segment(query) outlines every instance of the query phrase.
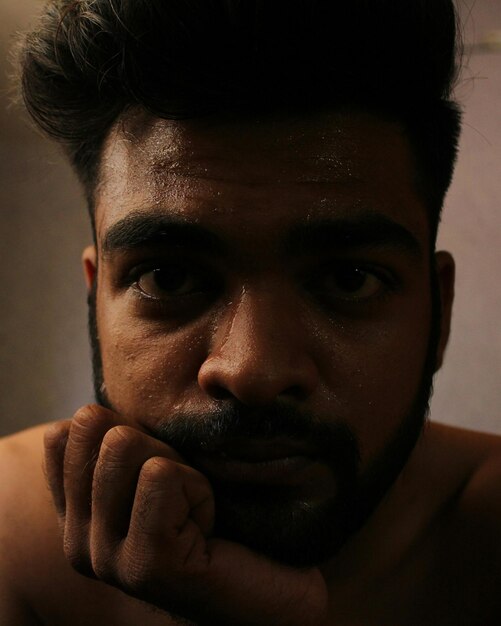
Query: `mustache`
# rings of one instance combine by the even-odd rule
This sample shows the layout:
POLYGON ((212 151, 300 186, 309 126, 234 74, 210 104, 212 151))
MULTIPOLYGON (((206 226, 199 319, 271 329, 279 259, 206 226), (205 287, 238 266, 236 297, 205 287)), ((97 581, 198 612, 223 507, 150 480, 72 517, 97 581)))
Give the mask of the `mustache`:
POLYGON ((188 458, 195 452, 211 452, 232 441, 249 439, 262 441, 285 440, 313 448, 320 459, 339 468, 348 468, 355 473, 360 461, 360 454, 357 439, 347 425, 338 420, 321 421, 311 414, 288 404, 277 402, 267 406, 251 407, 233 402, 229 402, 207 412, 175 413, 153 428, 150 426, 153 436, 169 445, 188 458))

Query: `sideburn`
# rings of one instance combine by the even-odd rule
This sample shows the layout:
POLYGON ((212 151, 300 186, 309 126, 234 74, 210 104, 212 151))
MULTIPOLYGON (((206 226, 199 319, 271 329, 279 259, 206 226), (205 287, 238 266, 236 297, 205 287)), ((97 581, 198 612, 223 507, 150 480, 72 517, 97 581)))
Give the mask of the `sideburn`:
POLYGON ((88 294, 87 300, 88 308, 88 328, 91 352, 91 358, 93 374, 93 382, 94 394, 96 402, 108 409, 113 410, 113 408, 107 397, 104 381, 102 359, 97 320, 97 291, 98 283, 97 276, 88 294))

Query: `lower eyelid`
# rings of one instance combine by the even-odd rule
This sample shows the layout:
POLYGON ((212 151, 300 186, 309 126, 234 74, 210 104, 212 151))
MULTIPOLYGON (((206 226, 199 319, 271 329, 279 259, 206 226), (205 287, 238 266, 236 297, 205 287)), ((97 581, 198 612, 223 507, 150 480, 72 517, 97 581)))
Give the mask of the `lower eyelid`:
POLYGON ((159 297, 147 293, 141 288, 137 280, 128 285, 128 290, 133 297, 133 301, 137 307, 144 307, 145 314, 148 312, 154 316, 156 315, 176 318, 177 317, 183 318, 197 315, 206 308, 213 302, 218 299, 219 291, 216 287, 189 292, 183 294, 159 297))

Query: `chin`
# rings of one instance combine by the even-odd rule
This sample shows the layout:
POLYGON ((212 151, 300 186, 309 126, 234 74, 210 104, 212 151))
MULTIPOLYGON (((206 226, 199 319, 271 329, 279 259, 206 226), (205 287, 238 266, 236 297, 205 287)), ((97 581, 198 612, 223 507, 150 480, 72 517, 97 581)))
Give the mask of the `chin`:
POLYGON ((353 525, 354 507, 349 503, 347 498, 332 497, 322 502, 310 503, 306 500, 296 498, 288 489, 273 487, 267 488, 262 485, 238 485, 232 484, 214 484, 216 514, 215 535, 220 538, 240 543, 255 551, 287 565, 298 567, 308 567, 320 565, 335 556, 355 529, 353 525))

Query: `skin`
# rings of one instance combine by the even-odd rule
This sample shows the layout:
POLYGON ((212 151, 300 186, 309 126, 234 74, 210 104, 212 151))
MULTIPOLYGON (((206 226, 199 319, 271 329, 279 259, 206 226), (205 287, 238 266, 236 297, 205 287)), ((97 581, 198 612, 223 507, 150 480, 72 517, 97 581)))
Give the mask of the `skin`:
MULTIPOLYGON (((414 181, 415 164, 402 127, 366 114, 335 113, 307 117, 177 122, 153 119, 139 113, 112 129, 105 148, 96 210, 97 248, 89 247, 83 256, 87 286, 97 291, 97 318, 106 396, 116 411, 94 406, 82 408, 71 420, 3 441, 3 469, 12 479, 2 499, 11 513, 2 519, 1 546, 9 545, 9 576, 1 569, 2 610, 8 624, 77 623, 176 624, 164 611, 172 611, 197 623, 286 625, 459 623, 498 624, 500 609, 493 581, 498 580, 499 523, 500 445, 498 439, 435 425, 426 426, 403 472, 362 528, 322 567, 294 568, 277 563, 239 544, 213 536, 215 510, 211 482, 172 448, 151 435, 170 415, 212 411, 229 400, 259 409, 279 400, 307 411, 322 423, 337 420, 347 425, 359 443, 361 473, 368 472, 393 439, 411 407, 420 386, 432 321, 429 225, 426 208, 414 181), (228 259, 190 252, 189 257, 221 278, 222 288, 209 298, 192 289, 159 308, 151 269, 172 258, 157 248, 110 252, 102 249, 109 230, 130 214, 175 216, 215 233, 228 247, 228 259), (334 260, 361 264, 369 274, 359 290, 347 293, 324 267, 333 261, 332 249, 285 255, 283 246, 290 230, 307 220, 359 218, 369 212, 403 226, 417 244, 414 250, 394 242, 335 250, 334 260), (52 500, 21 485, 42 484, 39 462, 43 429, 45 433, 45 469, 52 500), (130 270, 152 259, 154 263, 128 281, 130 270), (16 509, 31 511, 29 526, 20 524, 16 509), (43 584, 50 562, 53 593, 43 584), (29 556, 34 564, 29 574, 20 564, 29 556), (454 589, 442 583, 455 575, 454 589), (395 276, 391 285, 380 276, 395 276), (21 492, 21 507, 12 504, 21 492), (81 598, 95 598, 92 607, 81 598)), ((442 312, 436 362, 440 367, 449 335, 455 266, 448 252, 434 255, 442 312)), ((302 487, 305 501, 314 503, 335 491, 332 476, 321 463, 311 467, 313 488, 302 487)))

